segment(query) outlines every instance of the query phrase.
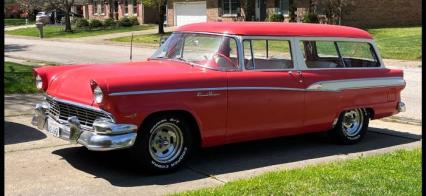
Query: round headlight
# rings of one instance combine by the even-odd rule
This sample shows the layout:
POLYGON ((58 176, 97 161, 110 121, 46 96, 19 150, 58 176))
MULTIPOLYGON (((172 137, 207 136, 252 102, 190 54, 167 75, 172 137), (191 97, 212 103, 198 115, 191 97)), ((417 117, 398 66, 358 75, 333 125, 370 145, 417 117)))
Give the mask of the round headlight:
POLYGON ((102 102, 103 98, 103 93, 100 87, 98 86, 96 86, 93 90, 93 94, 95 102, 98 104, 102 102))
POLYGON ((37 75, 35 81, 36 87, 39 91, 40 90, 43 88, 43 83, 42 79, 40 75, 37 75))

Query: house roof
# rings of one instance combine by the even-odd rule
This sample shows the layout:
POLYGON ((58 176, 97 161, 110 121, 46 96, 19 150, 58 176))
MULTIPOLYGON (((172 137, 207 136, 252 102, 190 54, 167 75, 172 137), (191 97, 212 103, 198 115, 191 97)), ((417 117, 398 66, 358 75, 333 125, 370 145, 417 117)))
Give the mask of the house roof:
POLYGON ((273 22, 207 22, 205 23, 197 23, 185 25, 178 27, 175 31, 182 32, 199 32, 220 33, 224 33, 238 35, 246 35, 283 36, 317 37, 334 37, 357 38, 372 39, 372 36, 366 31, 356 28, 344 26, 321 24, 295 23, 273 22))

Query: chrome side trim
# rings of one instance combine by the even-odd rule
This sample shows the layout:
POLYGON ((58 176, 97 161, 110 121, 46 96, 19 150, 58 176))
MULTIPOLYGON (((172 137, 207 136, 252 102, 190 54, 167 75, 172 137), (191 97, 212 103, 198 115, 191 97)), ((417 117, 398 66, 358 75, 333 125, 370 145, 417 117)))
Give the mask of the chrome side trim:
POLYGON ((312 84, 306 89, 309 91, 338 91, 348 89, 352 89, 369 88, 376 87, 397 86, 401 86, 405 85, 405 80, 401 77, 385 77, 381 78, 367 78, 353 79, 335 80, 323 81, 312 84))
POLYGON ((122 92, 110 93, 109 96, 131 95, 139 95, 150 94, 169 93, 187 92, 200 91, 211 91, 226 90, 229 88, 225 87, 218 87, 214 88, 194 88, 178 89, 174 89, 156 90, 152 90, 138 91, 122 92))
POLYGON ((305 91, 305 89, 301 88, 294 88, 278 87, 229 87, 228 90, 275 90, 292 91, 305 91))
POLYGON ((153 94, 168 93, 191 92, 198 91, 196 92, 205 91, 211 91, 234 90, 272 90, 295 91, 339 91, 345 89, 351 89, 368 88, 377 87, 396 86, 400 86, 405 85, 405 80, 401 77, 385 77, 381 78, 367 78, 353 79, 335 80, 323 81, 312 84, 306 89, 302 88, 271 87, 252 87, 248 86, 242 87, 225 87, 203 88, 189 88, 175 89, 153 90, 138 91, 120 92, 110 93, 109 96, 135 95, 153 94))
POLYGON ((198 88, 178 89, 172 89, 158 90, 154 90, 138 91, 122 92, 110 93, 109 96, 113 96, 132 95, 139 95, 149 94, 170 93, 188 92, 203 91, 213 91, 234 90, 286 90, 299 91, 303 91, 306 89, 300 88, 294 88, 274 87, 218 87, 214 88, 198 88))

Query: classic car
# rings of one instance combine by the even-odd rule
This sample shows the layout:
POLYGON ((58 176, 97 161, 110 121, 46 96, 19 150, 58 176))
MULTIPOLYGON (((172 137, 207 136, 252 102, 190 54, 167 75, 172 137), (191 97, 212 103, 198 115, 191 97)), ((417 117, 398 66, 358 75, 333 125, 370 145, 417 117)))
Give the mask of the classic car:
POLYGON ((362 140, 368 128, 369 120, 391 116, 405 110, 405 106, 400 97, 400 93, 405 87, 402 70, 385 68, 374 40, 368 32, 352 27, 318 24, 246 22, 213 22, 184 25, 178 28, 147 61, 106 64, 102 65, 80 65, 48 66, 34 69, 36 87, 45 93, 45 101, 36 105, 32 123, 40 129, 45 130, 57 137, 84 145, 89 150, 100 151, 127 149, 146 170, 154 172, 169 172, 179 168, 195 148, 213 146, 245 141, 315 132, 328 132, 333 140, 342 144, 353 144, 362 140))

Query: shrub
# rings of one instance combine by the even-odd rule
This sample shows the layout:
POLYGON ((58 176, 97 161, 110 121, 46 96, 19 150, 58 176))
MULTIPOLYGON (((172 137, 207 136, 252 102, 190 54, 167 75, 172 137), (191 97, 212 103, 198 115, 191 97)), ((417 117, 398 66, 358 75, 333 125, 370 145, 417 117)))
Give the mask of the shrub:
POLYGON ((128 18, 126 17, 124 17, 120 19, 118 23, 120 25, 118 26, 129 27, 133 25, 132 21, 128 18))
POLYGON ((313 13, 309 13, 305 15, 303 19, 303 22, 306 23, 319 23, 318 15, 313 13))
POLYGON ((91 21, 90 19, 90 27, 93 28, 98 28, 103 26, 102 22, 101 21, 96 19, 92 19, 91 21))
POLYGON ((81 28, 89 27, 89 23, 87 19, 81 18, 77 18, 76 20, 75 18, 75 23, 76 27, 81 28))
POLYGON ((109 19, 104 20, 103 25, 106 27, 112 27, 116 26, 116 22, 111 18, 107 18, 109 19))
POLYGON ((139 22, 136 16, 131 16, 133 17, 129 17, 129 19, 132 23, 132 25, 139 25, 139 22))
POLYGON ((276 14, 272 14, 268 16, 268 21, 271 22, 283 22, 284 20, 284 16, 282 14, 278 14, 274 13, 276 14))

